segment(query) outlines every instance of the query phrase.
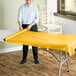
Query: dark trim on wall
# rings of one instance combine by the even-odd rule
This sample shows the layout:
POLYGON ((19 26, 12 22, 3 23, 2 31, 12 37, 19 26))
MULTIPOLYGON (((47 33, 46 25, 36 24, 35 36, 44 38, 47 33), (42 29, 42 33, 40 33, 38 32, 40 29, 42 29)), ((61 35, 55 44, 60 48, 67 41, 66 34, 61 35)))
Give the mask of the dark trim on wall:
POLYGON ((68 15, 66 15, 58 13, 54 13, 54 16, 63 17, 61 18, 70 19, 71 20, 76 21, 76 16, 68 15))
MULTIPOLYGON (((65 3, 63 8, 62 6, 61 8, 60 0, 57 0, 57 13, 54 13, 55 16, 57 16, 69 19, 74 20, 76 20, 76 13, 70 12, 65 11, 65 3), (61 10, 62 7, 64 10, 61 10)), ((64 0, 64 4, 65 2, 65 0, 64 0)))

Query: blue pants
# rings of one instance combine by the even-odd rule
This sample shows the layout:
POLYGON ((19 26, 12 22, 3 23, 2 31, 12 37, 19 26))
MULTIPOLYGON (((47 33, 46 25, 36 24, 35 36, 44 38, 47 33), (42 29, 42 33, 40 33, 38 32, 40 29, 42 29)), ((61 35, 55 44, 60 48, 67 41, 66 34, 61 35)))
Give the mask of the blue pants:
MULTIPOLYGON (((38 58, 38 47, 36 47, 32 46, 33 53, 33 57, 36 61, 38 58)), ((23 45, 23 58, 26 59, 27 59, 28 49, 28 45, 23 45)), ((38 32, 38 28, 36 23, 35 25, 34 25, 31 27, 30 31, 34 31, 38 32)), ((23 29, 27 27, 29 24, 22 24, 23 29)))

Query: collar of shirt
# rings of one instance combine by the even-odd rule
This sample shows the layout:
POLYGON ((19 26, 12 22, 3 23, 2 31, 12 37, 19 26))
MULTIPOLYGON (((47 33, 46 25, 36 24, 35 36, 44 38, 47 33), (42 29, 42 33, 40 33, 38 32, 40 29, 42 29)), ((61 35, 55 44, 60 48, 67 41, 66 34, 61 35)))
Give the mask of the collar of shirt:
POLYGON ((24 4, 26 7, 32 7, 32 4, 29 5, 31 6, 28 6, 26 3, 24 4))

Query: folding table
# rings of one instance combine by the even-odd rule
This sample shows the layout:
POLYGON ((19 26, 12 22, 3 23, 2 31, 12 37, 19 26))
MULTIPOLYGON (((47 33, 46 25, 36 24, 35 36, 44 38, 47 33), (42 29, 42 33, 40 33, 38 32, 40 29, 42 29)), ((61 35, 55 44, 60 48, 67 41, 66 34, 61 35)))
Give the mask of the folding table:
POLYGON ((46 51, 53 55, 55 58, 59 63, 59 69, 58 76, 60 76, 61 68, 62 65, 65 61, 67 64, 67 70, 69 73, 69 67, 67 55, 68 52, 70 56, 74 55, 76 52, 76 35, 62 34, 51 33, 39 32, 29 31, 26 29, 21 30, 23 31, 19 31, 11 35, 9 35, 9 36, 4 38, 3 40, 9 42, 20 44, 24 45, 37 46, 35 47, 49 48, 47 49, 46 50, 46 51), (59 50, 60 55, 59 53, 59 60, 58 57, 56 55, 49 51, 49 49, 55 49, 59 50), (62 62, 63 57, 62 59, 62 51, 66 52, 65 53, 65 58, 62 62))

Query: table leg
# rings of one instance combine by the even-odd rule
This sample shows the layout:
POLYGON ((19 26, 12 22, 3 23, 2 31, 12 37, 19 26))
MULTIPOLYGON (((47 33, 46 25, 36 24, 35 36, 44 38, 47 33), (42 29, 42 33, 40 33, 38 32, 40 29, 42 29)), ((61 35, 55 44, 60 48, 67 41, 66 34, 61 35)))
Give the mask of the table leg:
POLYGON ((58 76, 60 76, 61 71, 62 61, 62 51, 59 51, 60 58, 59 56, 60 59, 59 64, 59 69, 58 76))
POLYGON ((50 53, 52 56, 54 56, 54 57, 59 62, 59 71, 58 71, 58 76, 60 76, 60 73, 61 73, 61 68, 64 63, 66 62, 67 63, 67 72, 69 72, 69 63, 68 63, 67 52, 65 52, 65 57, 63 61, 63 58, 62 58, 62 50, 59 51, 59 56, 54 55, 51 51, 49 51, 49 48, 45 49, 47 52, 50 53), (59 57, 57 58, 57 57, 59 57), (59 58, 59 59, 58 59, 59 58))
POLYGON ((69 65, 67 55, 67 52, 65 52, 65 59, 67 59, 66 61, 67 65, 67 72, 69 72, 69 65))

